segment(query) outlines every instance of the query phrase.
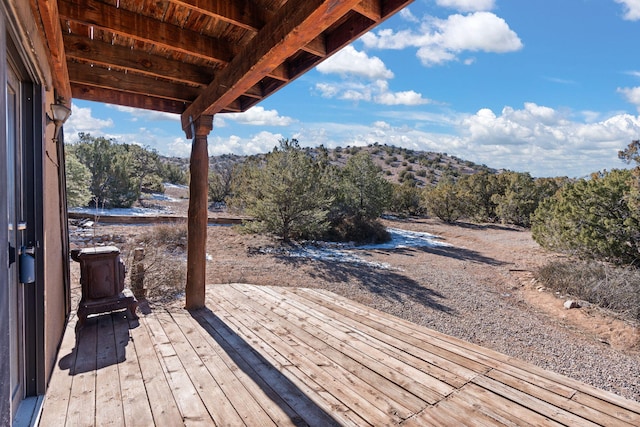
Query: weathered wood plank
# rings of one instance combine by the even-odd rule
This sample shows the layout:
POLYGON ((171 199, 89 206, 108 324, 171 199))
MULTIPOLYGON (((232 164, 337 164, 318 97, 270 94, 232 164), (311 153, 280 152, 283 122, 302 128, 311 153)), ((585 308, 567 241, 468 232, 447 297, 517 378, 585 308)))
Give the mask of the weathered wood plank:
POLYGON ((640 411, 633 411, 630 407, 638 402, 629 401, 613 403, 598 398, 592 395, 579 390, 572 398, 572 400, 606 414, 610 415, 626 422, 632 425, 640 426, 640 411))
MULTIPOLYGON (((319 366, 327 367, 334 363, 347 372, 340 375, 353 375, 353 381, 360 381, 364 387, 371 387, 371 391, 374 395, 372 402, 377 403, 375 396, 384 396, 384 398, 391 407, 387 407, 388 413, 396 413, 404 419, 412 413, 422 410, 427 404, 424 400, 404 388, 383 375, 365 366, 348 354, 329 345, 323 335, 319 336, 316 330, 309 331, 302 327, 300 316, 287 317, 283 315, 282 320, 287 320, 287 324, 280 323, 282 334, 291 340, 296 340, 296 346, 307 346, 316 354, 325 357, 316 361, 319 366)), ((269 318, 273 317, 273 307, 257 304, 263 297, 252 302, 248 296, 246 301, 242 301, 240 307, 247 307, 255 313, 262 313, 266 319, 260 319, 260 324, 267 324, 269 318)))
POLYGON ((160 426, 176 426, 182 424, 183 419, 166 376, 165 372, 159 357, 155 350, 154 343, 154 336, 150 335, 150 330, 146 327, 147 317, 140 317, 140 326, 130 329, 132 341, 130 345, 134 347, 137 357, 139 361, 138 365, 143 379, 146 392, 146 397, 149 402, 153 418, 153 424, 160 426))
POLYGON ((73 377, 69 406, 67 416, 66 425, 72 426, 76 425, 93 426, 95 422, 96 368, 97 332, 97 322, 95 317, 87 319, 82 329, 78 331, 76 342, 77 348, 76 362, 70 372, 73 377))
POLYGON ((417 325, 353 302, 318 290, 306 289, 297 289, 296 292, 304 293, 305 296, 315 294, 321 297, 318 302, 323 300, 343 316, 354 320, 360 324, 366 325, 378 330, 384 331, 390 336, 402 341, 407 344, 403 349, 408 352, 418 351, 420 355, 424 351, 439 356, 473 372, 482 373, 487 372, 489 368, 494 366, 495 362, 486 356, 470 351, 461 345, 462 341, 456 342, 451 342, 439 336, 430 334, 426 328, 422 328, 417 325))
POLYGON ((323 291, 233 284, 209 288, 206 308, 191 312, 159 308, 135 322, 118 313, 89 318, 74 347, 74 314, 70 319, 44 405, 40 425, 283 425, 388 425, 421 426, 426 425, 521 426, 600 425, 623 426, 640 425, 639 404, 475 345, 423 328, 323 291), (442 383, 438 376, 456 383, 452 393, 431 396, 438 400, 430 406, 422 395, 442 383))
MULTIPOLYGON (((207 408, 214 422, 218 425, 252 425, 248 422, 259 423, 259 417, 267 418, 261 408, 251 404, 253 399, 245 393, 238 387, 231 389, 226 396, 220 385, 226 385, 227 378, 215 378, 191 345, 200 346, 197 341, 192 344, 185 337, 175 321, 184 315, 176 313, 158 313, 157 317, 188 375, 199 394, 200 398, 207 408), (228 399, 235 393, 243 398, 244 404, 237 411, 228 399)), ((186 328, 192 328, 190 324, 186 323, 186 328)), ((221 372, 215 372, 218 376, 221 372)))
MULTIPOLYGON (((153 425, 153 416, 150 403, 141 370, 141 365, 147 363, 145 360, 141 360, 137 354, 133 338, 129 331, 129 320, 125 318, 125 312, 114 313, 114 332, 116 340, 116 349, 118 364, 118 372, 120 380, 120 390, 121 392, 125 425, 130 426, 146 426, 153 425)), ((132 321, 132 328, 140 328, 138 321, 132 321)))
POLYGON ((116 340, 112 318, 111 314, 105 314, 97 317, 97 344, 96 367, 96 380, 95 385, 96 391, 95 424, 98 426, 115 425, 113 426, 124 425, 124 416, 119 374, 118 369, 118 360, 116 346, 116 340))
POLYGON ((456 398, 465 400, 474 406, 477 410, 496 418, 501 423, 507 425, 512 425, 515 427, 560 427, 563 425, 556 422, 514 402, 472 383, 469 383, 456 393, 456 398))
POLYGON ((185 425, 192 426, 206 426, 211 424, 211 418, 206 407, 200 398, 198 392, 186 372, 172 344, 155 315, 145 317, 145 323, 153 337, 154 347, 158 355, 170 388, 181 413, 185 425))
POLYGON ((45 398, 40 424, 44 426, 65 426, 73 379, 72 374, 78 353, 74 347, 75 341, 75 335, 74 331, 77 320, 75 313, 72 313, 69 318, 62 341, 59 348, 56 362, 52 374, 45 398))
POLYGON ((557 421, 563 424, 572 426, 575 425, 594 427, 601 425, 589 421, 585 418, 557 407, 533 396, 485 376, 475 378, 472 382, 494 393, 516 402, 525 407, 557 421))
POLYGON ((487 377, 507 385, 513 389, 521 391, 531 396, 546 402, 564 410, 571 412, 600 425, 618 425, 628 427, 633 426, 611 416, 572 400, 558 395, 548 390, 537 385, 533 382, 527 382, 497 370, 493 370, 486 374, 487 377))
POLYGON ((389 329, 393 327, 389 324, 382 324, 372 321, 365 316, 355 316, 347 309, 335 304, 320 296, 295 290, 291 292, 304 298, 315 304, 316 309, 326 313, 337 312, 346 319, 352 318, 358 322, 358 331, 364 333, 376 342, 380 343, 381 351, 394 354, 403 361, 455 387, 461 386, 480 373, 487 371, 491 368, 481 364, 476 364, 467 359, 433 346, 424 343, 424 341, 417 342, 414 336, 395 334, 389 329), (474 369, 467 368, 470 364, 474 369))
MULTIPOLYGON (((209 311, 202 310, 198 312, 210 327, 206 329, 212 333, 220 335, 221 343, 229 353, 234 352, 240 356, 266 380, 270 386, 278 389, 280 395, 303 417, 311 416, 318 417, 329 425, 366 425, 365 421, 356 414, 352 413, 348 408, 301 372, 294 365, 285 365, 286 361, 282 356, 264 351, 257 353, 247 349, 248 341, 253 345, 257 345, 263 341, 258 338, 254 341, 250 331, 246 331, 243 335, 252 337, 247 341, 239 335, 239 331, 232 329, 216 315, 209 311), (281 392, 282 388, 287 389, 286 393, 281 392), (309 412, 302 411, 305 407, 309 412)), ((214 301, 210 301, 217 313, 224 310, 214 301)), ((311 426, 316 424, 308 422, 311 426)), ((225 318, 225 322, 231 320, 225 318)))
POLYGON ((369 385, 360 381, 339 367, 341 360, 330 360, 306 346, 297 342, 292 335, 295 331, 291 327, 280 322, 269 322, 269 319, 261 318, 256 318, 256 305, 248 306, 247 302, 243 301, 235 306, 229 304, 226 308, 237 313, 233 315, 247 328, 255 330, 257 325, 260 325, 256 333, 268 346, 286 357, 289 363, 296 366, 307 375, 319 383, 332 394, 372 425, 380 425, 394 418, 396 410, 392 406, 388 406, 384 398, 376 394, 369 385), (288 333, 283 334, 278 332, 284 327, 288 333), (246 313, 244 317, 239 317, 238 312, 246 313))
POLYGON ((213 335, 207 332, 197 319, 190 315, 177 318, 172 314, 204 364, 218 383, 220 388, 228 398, 234 410, 243 413, 245 407, 244 400, 249 399, 254 399, 277 426, 298 425, 305 424, 299 414, 250 366, 244 360, 232 357, 220 346, 213 335))
MULTIPOLYGON (((388 378, 430 403, 435 403, 453 391, 453 387, 411 366, 402 363, 393 357, 389 357, 375 347, 368 346, 358 338, 358 334, 339 329, 337 322, 332 323, 330 319, 307 306, 302 309, 297 308, 294 304, 290 304, 286 311, 281 311, 282 315, 287 316, 291 313, 301 316, 308 316, 305 323, 318 334, 324 332, 323 338, 329 344, 354 358, 364 365, 388 378)), ((258 287, 263 292, 273 292, 267 287, 258 287)), ((283 303, 289 303, 288 299, 283 303)), ((351 332, 357 332, 353 328, 351 332)))

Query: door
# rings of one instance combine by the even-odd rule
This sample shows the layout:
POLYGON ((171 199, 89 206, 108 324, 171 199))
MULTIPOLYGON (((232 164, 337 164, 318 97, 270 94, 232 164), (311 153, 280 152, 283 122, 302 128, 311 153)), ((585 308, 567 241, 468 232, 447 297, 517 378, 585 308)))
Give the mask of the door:
POLYGON ((20 248, 23 244, 22 237, 26 225, 22 221, 23 216, 22 189, 21 152, 21 129, 20 82, 14 67, 8 62, 7 67, 7 117, 6 160, 7 188, 5 193, 7 198, 7 216, 10 264, 8 270, 10 337, 10 378, 12 418, 15 414, 20 403, 24 397, 25 376, 24 327, 24 306, 23 289, 19 281, 19 268, 18 261, 20 248))

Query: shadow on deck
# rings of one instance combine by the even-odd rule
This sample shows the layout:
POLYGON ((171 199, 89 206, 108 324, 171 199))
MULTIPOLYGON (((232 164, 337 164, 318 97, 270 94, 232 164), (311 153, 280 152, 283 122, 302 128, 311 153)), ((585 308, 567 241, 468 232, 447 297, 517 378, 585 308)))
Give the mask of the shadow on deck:
POLYGON ((122 311, 90 318, 76 337, 74 314, 69 322, 46 398, 40 424, 44 426, 107 425, 309 425, 316 426, 339 425, 587 425, 627 426, 640 425, 640 404, 495 352, 413 324, 321 290, 234 285, 209 285, 206 309, 195 311, 158 309, 140 317, 139 321, 128 320, 122 311))

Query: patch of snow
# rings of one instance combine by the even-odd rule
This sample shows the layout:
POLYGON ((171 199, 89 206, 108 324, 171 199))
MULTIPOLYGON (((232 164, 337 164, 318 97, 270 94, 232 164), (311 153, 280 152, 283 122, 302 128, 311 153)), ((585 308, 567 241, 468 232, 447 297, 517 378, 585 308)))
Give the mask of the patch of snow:
POLYGON ((294 258, 305 258, 323 261, 329 261, 362 265, 374 268, 386 270, 392 269, 392 266, 386 263, 368 261, 357 255, 354 251, 363 249, 372 250, 378 249, 383 250, 401 249, 399 248, 450 246, 449 244, 439 241, 439 237, 429 233, 408 231, 400 229, 390 228, 391 240, 385 243, 356 246, 352 244, 345 243, 311 242, 292 248, 261 248, 260 252, 264 253, 288 256, 294 258))
POLYGON ((162 193, 151 193, 149 199, 154 200, 161 201, 176 202, 180 201, 180 200, 167 195, 162 193))
POLYGON ((152 208, 135 207, 129 208, 124 208, 104 209, 91 207, 91 208, 83 207, 85 208, 72 208, 68 210, 71 212, 87 214, 98 216, 144 216, 163 215, 167 214, 167 210, 152 208))
POLYGON ((449 244, 442 242, 440 237, 429 233, 404 230, 395 228, 387 228, 391 236, 391 240, 385 243, 357 246, 356 249, 379 249, 384 250, 406 248, 428 247, 449 246, 449 244))
POLYGON ((178 184, 167 183, 163 183, 163 186, 166 188, 172 188, 183 189, 187 189, 189 188, 188 185, 178 184))

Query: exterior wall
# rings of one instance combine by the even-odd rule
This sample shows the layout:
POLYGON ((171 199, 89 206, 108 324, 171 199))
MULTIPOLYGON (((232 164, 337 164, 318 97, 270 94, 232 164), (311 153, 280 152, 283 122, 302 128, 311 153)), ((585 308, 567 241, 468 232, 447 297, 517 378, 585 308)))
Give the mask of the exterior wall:
MULTIPOLYGON (((8 251, 2 249, 0 253, 0 264, 2 271, 0 278, 0 359, 3 363, 0 363, 0 425, 7 426, 10 422, 10 377, 9 366, 6 362, 9 358, 9 347, 10 343, 9 328, 9 317, 8 290, 6 268, 8 264, 8 251)), ((3 10, 0 6, 0 83, 0 121, 0 169, 4 170, 6 163, 6 84, 7 77, 6 72, 5 29, 4 22, 5 22, 3 10)), ((7 209, 5 197, 0 197, 0 247, 4 248, 8 239, 7 209)), ((0 173, 0 188, 6 188, 6 173, 0 173)))
MULTIPOLYGON (((63 229, 61 221, 66 221, 66 206, 62 206, 59 190, 58 171, 58 163, 64 168, 63 160, 57 157, 57 148, 53 140, 54 125, 47 126, 43 142, 44 147, 43 152, 49 154, 44 156, 43 184, 44 188, 43 213, 47 213, 43 218, 44 237, 43 242, 44 275, 45 279, 44 296, 44 302, 45 334, 44 338, 45 368, 46 377, 48 380, 55 361, 58 347, 65 325, 67 312, 66 307, 66 286, 64 269, 68 268, 68 260, 63 258, 63 243, 67 236, 63 235, 63 229)), ((46 107, 43 111, 47 111, 54 101, 52 92, 47 92, 43 98, 46 107)))
MULTIPOLYGON (((64 233, 66 218, 66 207, 61 202, 65 184, 60 182, 60 168, 64 168, 64 164, 58 153, 62 152, 53 141, 54 125, 47 123, 46 115, 55 99, 52 74, 48 61, 47 45, 40 30, 40 19, 31 9, 35 2, 20 0, 0 0, 0 111, 0 170, 4 171, 6 163, 6 73, 7 37, 11 37, 19 52, 20 59, 36 89, 34 100, 38 103, 32 107, 33 121, 29 125, 35 134, 26 144, 33 144, 34 151, 42 158, 35 159, 36 169, 41 165, 42 175, 35 174, 36 203, 33 214, 37 222, 36 249, 37 268, 36 278, 38 303, 35 308, 37 318, 36 345, 28 348, 38 361, 38 385, 36 389, 39 395, 44 392, 54 365, 59 344, 63 333, 68 312, 67 301, 68 284, 66 280, 68 264, 65 251, 67 237, 64 233)), ((3 270, 0 280, 0 367, 0 425, 10 425, 9 395, 8 356, 9 338, 8 299, 6 282, 7 251, 3 249, 0 253, 0 265, 3 270)), ((7 210, 5 197, 0 197, 0 242, 7 242, 7 210)), ((7 185, 5 173, 0 173, 0 188, 7 185)))

